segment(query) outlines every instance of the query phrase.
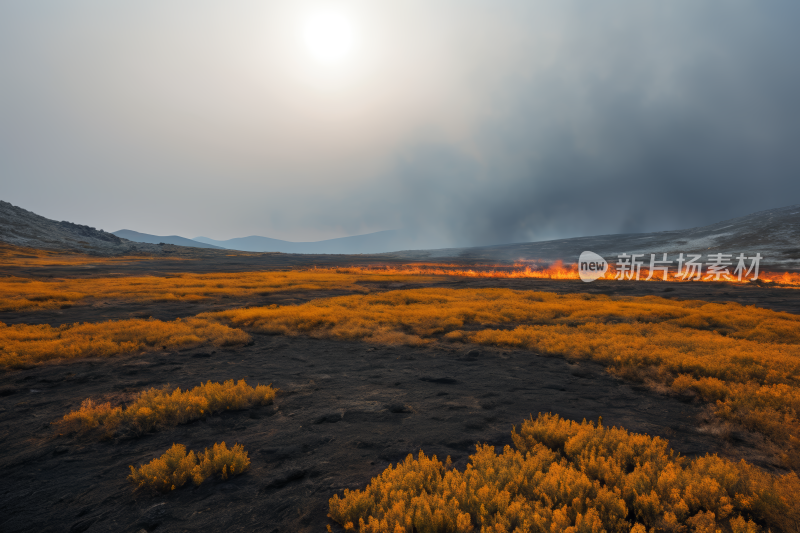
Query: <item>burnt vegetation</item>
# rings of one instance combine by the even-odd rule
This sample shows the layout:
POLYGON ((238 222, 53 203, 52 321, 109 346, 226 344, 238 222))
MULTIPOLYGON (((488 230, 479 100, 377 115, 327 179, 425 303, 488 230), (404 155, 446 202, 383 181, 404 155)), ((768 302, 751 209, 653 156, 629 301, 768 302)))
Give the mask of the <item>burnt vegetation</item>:
MULTIPOLYGON (((3 484, 3 500, 11 510, 0 528, 21 532, 34 521, 40 530, 107 531, 115 514, 148 530, 252 529, 256 514, 268 531, 336 529, 363 531, 536 531, 670 533, 798 532, 800 432, 800 332, 798 315, 725 301, 730 290, 756 296, 759 286, 665 282, 592 286, 611 294, 583 293, 587 286, 549 278, 467 274, 468 270, 434 265, 423 268, 336 268, 283 272, 177 273, 173 275, 35 279, 17 276, 0 279, 0 311, 13 322, 0 325, 2 443, 8 447, 3 467, 42 494, 32 501, 17 485, 3 484), (118 308, 156 309, 171 304, 179 315, 167 319, 91 316, 109 300, 118 308), (288 293, 311 295, 305 300, 247 307, 238 302, 288 293), (78 476, 91 489, 83 495, 54 494, 71 490, 64 476, 78 476), (529 419, 509 434, 509 426, 538 411, 554 413, 529 419), (616 425, 574 421, 604 415, 616 425), (227 307, 204 312, 200 306, 223 299, 227 307), (530 281, 555 284, 537 292, 522 284, 530 281), (695 294, 694 299, 654 296, 674 287, 668 294, 695 294), (69 525, 52 519, 51 512, 74 516, 69 525), (201 502, 224 496, 224 505, 215 508, 201 502)), ((59 258, 40 253, 10 259, 39 269, 59 258)), ((778 300, 795 310, 795 290, 785 287, 778 300)), ((107 268, 124 268, 109 259, 107 268)))

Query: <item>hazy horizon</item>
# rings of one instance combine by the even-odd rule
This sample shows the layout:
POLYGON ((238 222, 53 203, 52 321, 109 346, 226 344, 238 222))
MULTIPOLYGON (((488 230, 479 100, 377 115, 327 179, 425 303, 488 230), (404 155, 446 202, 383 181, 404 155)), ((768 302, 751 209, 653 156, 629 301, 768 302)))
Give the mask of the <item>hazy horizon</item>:
POLYGON ((156 235, 203 236, 218 240, 254 235, 295 242, 310 242, 387 230, 407 230, 421 247, 498 244, 615 233, 646 232, 694 227, 800 202, 800 155, 795 147, 800 134, 800 66, 793 57, 800 38, 794 27, 800 6, 792 2, 702 1, 677 0, 666 5, 617 0, 602 3, 504 1, 240 1, 225 3, 168 0, 114 5, 94 0, 69 2, 11 0, 0 5, 0 168, 2 199, 41 215, 113 231, 124 229, 156 235), (309 21, 328 11, 347 20, 353 37, 348 54, 330 61, 308 46, 309 21))

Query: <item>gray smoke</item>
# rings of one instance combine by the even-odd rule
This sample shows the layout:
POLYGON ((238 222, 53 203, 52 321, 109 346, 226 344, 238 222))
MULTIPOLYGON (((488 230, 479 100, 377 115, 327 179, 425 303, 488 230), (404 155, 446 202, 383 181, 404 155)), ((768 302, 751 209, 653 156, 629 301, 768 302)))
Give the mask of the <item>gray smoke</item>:
POLYGON ((620 232, 641 232, 697 226, 761 210, 800 202, 800 119, 799 4, 790 1, 682 0, 661 3, 621 0, 601 2, 465 1, 345 2, 354 13, 362 13, 364 49, 375 58, 347 83, 335 86, 303 78, 307 61, 293 51, 293 2, 141 2, 122 7, 91 0, 46 2, 8 2, 0 5, 0 67, 5 74, 0 100, 0 176, 3 199, 49 217, 115 230, 125 228, 153 234, 205 235, 218 239, 255 235, 292 240, 313 240, 403 227, 412 246, 479 245, 620 232))

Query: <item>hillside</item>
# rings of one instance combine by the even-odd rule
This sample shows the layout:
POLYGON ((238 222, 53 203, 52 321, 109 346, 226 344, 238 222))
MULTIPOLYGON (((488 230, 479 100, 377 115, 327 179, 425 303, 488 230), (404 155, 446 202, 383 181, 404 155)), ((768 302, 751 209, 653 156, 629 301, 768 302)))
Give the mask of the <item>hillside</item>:
POLYGON ((223 247, 213 245, 174 235, 170 236, 160 236, 147 234, 125 229, 113 232, 113 234, 121 238, 134 242, 154 244, 158 244, 162 243, 188 247, 205 248, 223 249, 223 247))
POLYGON ((51 220, 0 200, 0 241, 13 245, 44 249, 77 251, 105 255, 134 254, 180 254, 199 258, 238 250, 254 252, 276 252, 300 254, 320 254, 317 258, 307 255, 306 260, 324 261, 328 258, 337 261, 348 260, 346 254, 361 254, 358 262, 456 262, 462 264, 507 264, 528 261, 552 262, 558 260, 571 263, 576 261, 581 252, 590 250, 612 261, 619 253, 669 253, 672 258, 679 253, 696 253, 762 254, 764 267, 779 270, 800 270, 800 204, 759 212, 697 228, 650 233, 606 235, 468 248, 457 248, 371 253, 365 250, 388 250, 395 244, 402 251, 400 232, 389 231, 309 243, 295 243, 260 237, 201 242, 176 236, 162 237, 123 230, 113 234, 87 226, 51 220), (133 238, 149 241, 133 242, 133 238), (329 254, 343 254, 338 258, 329 254))
POLYGON ((767 210, 701 227, 652 233, 604 235, 536 242, 479 247, 397 252, 390 255, 410 261, 464 261, 509 263, 536 260, 547 261, 562 260, 568 263, 576 262, 581 252, 590 250, 612 261, 619 253, 667 253, 671 256, 681 253, 745 253, 749 255, 760 253, 765 260, 761 263, 780 270, 800 270, 800 204, 786 207, 767 210))
POLYGON ((127 241, 107 232, 90 227, 65 221, 58 222, 41 216, 4 201, 0 201, 0 241, 13 245, 36 248, 60 250, 89 251, 103 251, 109 253, 121 252, 128 248, 127 241))
POLYGON ((193 241, 205 243, 228 249, 255 252, 272 252, 314 254, 368 254, 389 252, 408 248, 407 239, 401 232, 393 230, 387 230, 367 234, 310 242, 293 242, 259 236, 253 236, 223 240, 215 240, 205 237, 196 237, 193 241))

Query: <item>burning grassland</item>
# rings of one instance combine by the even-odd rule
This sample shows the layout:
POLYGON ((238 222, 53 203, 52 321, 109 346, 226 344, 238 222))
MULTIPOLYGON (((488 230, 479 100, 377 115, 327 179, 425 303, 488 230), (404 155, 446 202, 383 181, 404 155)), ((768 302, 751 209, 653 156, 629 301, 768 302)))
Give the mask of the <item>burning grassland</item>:
POLYGON ((221 412, 231 410, 235 411, 272 403, 278 391, 270 385, 248 386, 244 380, 228 380, 223 383, 208 382, 183 392, 179 387, 171 391, 166 388, 152 388, 140 393, 125 407, 118 406, 112 407, 110 402, 101 403, 86 399, 78 410, 72 411, 55 424, 62 433, 75 431, 83 433, 95 432, 105 437, 110 437, 122 427, 139 434, 155 430, 160 427, 183 424, 221 412))
POLYGON ((345 490, 342 499, 335 495, 329 500, 330 516, 348 531, 375 533, 406 531, 447 532, 496 531, 523 531, 616 532, 677 531, 755 533, 763 526, 794 532, 800 525, 797 502, 800 497, 800 481, 796 474, 772 476, 743 461, 736 463, 709 454, 689 461, 668 449, 668 441, 588 422, 578 423, 550 415, 524 421, 519 432, 511 432, 516 450, 507 445, 499 455, 491 445, 480 445, 463 472, 453 468, 448 457, 445 464, 420 452, 417 460, 410 456, 373 479, 364 490, 345 490))
MULTIPOLYGON (((371 273, 382 272, 400 275, 443 276, 488 279, 530 279, 581 280, 577 264, 564 264, 561 260, 552 263, 540 262, 520 262, 513 265, 488 265, 469 267, 453 264, 411 264, 399 266, 352 267, 335 269, 340 272, 359 273, 371 273)), ((649 267, 644 266, 639 269, 638 277, 627 270, 624 275, 626 280, 651 281, 685 282, 700 281, 704 282, 753 283, 769 284, 778 287, 800 287, 800 273, 768 271, 760 271, 756 280, 751 277, 740 280, 735 276, 720 277, 704 275, 698 277, 678 275, 676 271, 663 272, 655 269, 651 275, 649 267)), ((618 275, 617 264, 611 263, 607 272, 596 279, 615 281, 618 275)))
POLYGON ((253 332, 393 344, 423 345, 437 340, 523 348, 540 353, 594 361, 606 365, 610 371, 625 378, 667 385, 677 392, 691 391, 714 405, 718 416, 768 436, 788 449, 783 461, 795 470, 800 467, 800 316, 731 303, 719 304, 700 301, 676 301, 656 297, 618 298, 580 294, 559 294, 501 289, 415 289, 317 300, 296 306, 239 309, 199 315, 201 319, 218 320, 225 325, 253 332))
MULTIPOLYGON (((217 298, 241 298, 266 295, 278 292, 339 290, 352 292, 369 293, 374 283, 430 283, 447 278, 580 280, 577 264, 566 266, 559 261, 551 265, 488 266, 467 268, 456 265, 442 265, 432 264, 393 266, 325 268, 302 270, 222 273, 181 273, 169 276, 98 277, 87 279, 62 279, 44 280, 10 276, 0 279, 0 312, 66 308, 76 304, 102 300, 114 300, 148 302, 194 301, 217 298)), ((800 274, 768 272, 761 271, 757 280, 709 279, 702 277, 696 281, 723 282, 749 284, 755 283, 788 288, 800 286, 800 274)), ((690 282, 669 272, 666 282, 690 282)), ((644 266, 639 273, 639 280, 647 282, 650 272, 644 266)), ((611 267, 600 279, 614 281, 615 274, 611 267)), ((662 272, 655 272, 651 280, 664 281, 662 272)), ((35 251, 44 255, 50 252, 35 251)))

